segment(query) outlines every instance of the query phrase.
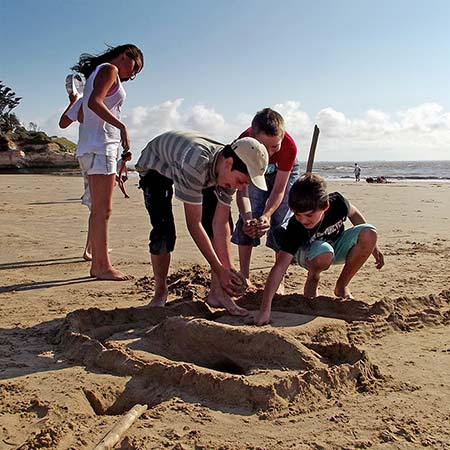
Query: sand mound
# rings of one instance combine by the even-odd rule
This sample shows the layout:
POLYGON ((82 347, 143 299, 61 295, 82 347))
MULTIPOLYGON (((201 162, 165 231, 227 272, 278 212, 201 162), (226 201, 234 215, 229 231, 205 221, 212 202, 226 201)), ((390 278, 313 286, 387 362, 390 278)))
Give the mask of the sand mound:
MULTIPOLYGON (((132 377, 126 384, 123 391, 111 396, 101 392, 85 391, 86 395, 97 414, 117 414, 129 409, 136 403, 156 404, 174 396, 215 407, 240 408, 263 411, 272 411, 295 406, 301 409, 313 408, 329 398, 343 393, 375 389, 384 381, 379 369, 371 363, 366 353, 358 348, 356 344, 399 330, 406 331, 415 327, 449 322, 450 292, 444 292, 437 296, 386 300, 371 305, 359 300, 322 297, 310 301, 297 294, 277 297, 273 304, 275 327, 260 328, 247 325, 248 318, 227 316, 223 311, 213 311, 198 298, 204 293, 208 272, 197 265, 193 276, 183 269, 171 277, 171 292, 185 292, 164 308, 128 308, 105 311, 94 308, 76 311, 68 315, 58 335, 60 346, 67 356, 89 366, 95 366, 112 374, 132 377)), ((238 303, 248 309, 258 309, 262 291, 247 294, 238 303)), ((151 285, 151 280, 144 279, 136 282, 145 292, 151 285)))

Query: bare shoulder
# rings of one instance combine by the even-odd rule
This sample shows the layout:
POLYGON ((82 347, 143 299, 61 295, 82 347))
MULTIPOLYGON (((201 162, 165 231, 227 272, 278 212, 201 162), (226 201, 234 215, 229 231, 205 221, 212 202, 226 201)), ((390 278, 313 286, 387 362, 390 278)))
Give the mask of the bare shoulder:
POLYGON ((105 63, 100 69, 98 73, 100 75, 110 75, 117 76, 118 72, 118 68, 114 65, 109 63, 105 63))

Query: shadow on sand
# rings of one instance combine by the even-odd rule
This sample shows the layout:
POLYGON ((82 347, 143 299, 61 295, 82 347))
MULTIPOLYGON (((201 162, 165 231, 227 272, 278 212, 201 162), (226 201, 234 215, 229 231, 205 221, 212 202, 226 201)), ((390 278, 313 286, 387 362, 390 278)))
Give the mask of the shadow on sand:
POLYGON ((0 264, 0 270, 19 269, 19 268, 36 267, 56 265, 67 264, 82 263, 87 262, 83 258, 79 257, 67 257, 63 258, 49 259, 30 261, 20 261, 0 264))

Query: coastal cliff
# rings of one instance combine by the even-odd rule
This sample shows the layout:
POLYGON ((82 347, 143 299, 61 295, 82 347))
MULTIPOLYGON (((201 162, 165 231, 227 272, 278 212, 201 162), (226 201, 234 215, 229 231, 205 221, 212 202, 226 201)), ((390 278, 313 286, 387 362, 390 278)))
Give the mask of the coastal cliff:
POLYGON ((75 145, 65 138, 49 137, 43 132, 20 130, 19 132, 2 134, 0 136, 0 171, 22 173, 33 172, 72 171, 78 169, 78 162, 75 156, 75 145))

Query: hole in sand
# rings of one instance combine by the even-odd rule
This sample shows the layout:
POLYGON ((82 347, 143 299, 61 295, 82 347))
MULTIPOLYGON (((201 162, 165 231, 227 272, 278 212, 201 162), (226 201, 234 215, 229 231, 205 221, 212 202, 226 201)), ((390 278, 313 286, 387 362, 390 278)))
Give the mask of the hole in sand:
MULTIPOLYGON (((214 312, 202 301, 197 301, 196 286, 191 290, 192 272, 188 271, 172 281, 174 286, 185 293, 182 297, 168 303, 165 308, 128 308, 105 311, 94 309, 74 312, 68 315, 57 337, 61 349, 71 359, 122 377, 119 388, 112 392, 102 389, 87 397, 98 414, 121 414, 136 403, 154 405, 174 396, 189 402, 199 402, 213 408, 242 408, 254 410, 271 410, 297 404, 304 408, 343 392, 364 392, 377 386, 384 380, 377 367, 371 363, 366 352, 357 346, 366 340, 378 338, 394 330, 418 327, 425 323, 448 323, 448 307, 450 296, 448 292, 427 298, 403 298, 369 304, 362 301, 321 297, 309 302, 300 295, 281 296, 275 299, 273 305, 273 326, 260 328, 246 325, 245 319, 225 316, 219 311, 214 312), (183 301, 188 288, 194 293, 194 301, 183 301)), ((261 291, 240 299, 239 304, 251 310, 259 309, 261 291)))
POLYGON ((237 375, 245 375, 246 373, 245 369, 230 359, 226 357, 210 365, 206 368, 220 372, 237 375))

